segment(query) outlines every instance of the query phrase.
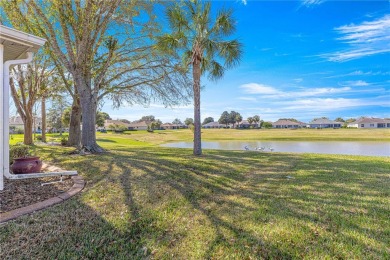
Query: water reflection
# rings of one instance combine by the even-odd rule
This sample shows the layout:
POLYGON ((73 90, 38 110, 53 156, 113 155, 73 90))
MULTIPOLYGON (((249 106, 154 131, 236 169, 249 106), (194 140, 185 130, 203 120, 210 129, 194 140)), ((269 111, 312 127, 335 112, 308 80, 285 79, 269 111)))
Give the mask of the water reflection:
MULTIPOLYGON (((308 142, 302 141, 215 141, 211 142, 202 142, 202 148, 205 149, 234 150, 245 150, 245 146, 254 151, 258 148, 264 148, 264 152, 270 152, 273 148, 273 152, 282 152, 305 153, 337 154, 355 155, 374 156, 390 156, 390 142, 382 142, 350 141, 346 142, 340 141, 312 141, 308 142)), ((193 148, 193 142, 178 142, 176 143, 170 143, 163 145, 164 147, 187 148, 193 148)))

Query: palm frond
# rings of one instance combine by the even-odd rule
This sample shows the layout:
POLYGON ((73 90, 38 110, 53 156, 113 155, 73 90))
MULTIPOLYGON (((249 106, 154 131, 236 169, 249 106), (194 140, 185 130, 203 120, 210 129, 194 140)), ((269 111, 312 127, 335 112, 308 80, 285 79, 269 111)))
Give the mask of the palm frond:
POLYGON ((180 31, 188 27, 188 21, 186 17, 185 13, 179 6, 175 6, 172 8, 168 8, 167 12, 166 13, 170 27, 175 31, 180 31))
POLYGON ((204 55, 206 59, 210 59, 210 60, 218 54, 219 50, 218 45, 216 42, 209 38, 205 38, 204 40, 203 38, 202 45, 205 52, 205 55, 204 55))
POLYGON ((223 77, 225 70, 225 69, 221 64, 216 61, 212 61, 209 63, 209 67, 208 71, 209 71, 208 77, 209 79, 214 81, 219 79, 223 77))
POLYGON ((231 10, 221 10, 218 14, 214 25, 212 29, 212 31, 216 33, 217 35, 228 36, 234 33, 236 29, 236 23, 233 17, 233 11, 231 10))
POLYGON ((236 66, 240 61, 242 54, 242 49, 243 47, 241 43, 237 40, 232 40, 230 41, 226 41, 218 43, 219 55, 220 57, 224 59, 226 68, 230 68, 236 66))

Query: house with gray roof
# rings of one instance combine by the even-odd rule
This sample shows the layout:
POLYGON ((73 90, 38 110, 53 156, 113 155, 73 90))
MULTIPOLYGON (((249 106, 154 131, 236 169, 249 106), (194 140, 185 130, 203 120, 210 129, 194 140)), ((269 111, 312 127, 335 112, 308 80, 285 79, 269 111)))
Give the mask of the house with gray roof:
POLYGON ((347 127, 350 128, 390 128, 390 120, 386 119, 374 118, 362 117, 355 121, 348 124, 347 127))
MULTIPOLYGON (((12 134, 15 130, 20 129, 24 129, 24 123, 21 117, 19 116, 13 116, 9 118, 9 123, 10 131, 12 134)), ((40 117, 34 116, 33 119, 34 120, 33 125, 33 132, 39 132, 41 129, 42 124, 42 120, 40 117)))
POLYGON ((104 125, 104 127, 103 128, 99 127, 98 126, 98 130, 105 129, 110 129, 112 125, 113 126, 118 126, 127 127, 125 128, 129 129, 129 124, 123 122, 119 120, 105 120, 104 125))
POLYGON ((140 121, 142 122, 135 122, 128 124, 128 129, 131 130, 147 130, 148 128, 148 124, 144 121, 140 121))
POLYGON ((316 119, 310 122, 309 124, 309 128, 341 128, 342 124, 343 123, 334 121, 324 118, 319 118, 321 119, 316 119))
POLYGON ((251 124, 246 120, 242 120, 238 125, 237 127, 240 128, 252 128, 250 127, 256 128, 260 125, 259 124, 254 122, 251 124))
POLYGON ((184 124, 177 124, 169 123, 165 123, 161 125, 161 129, 167 130, 172 129, 182 129, 187 128, 189 127, 184 124))
POLYGON ((218 122, 210 122, 208 123, 203 125, 202 127, 205 128, 223 128, 227 126, 225 124, 221 124, 218 122))
POLYGON ((306 127, 307 124, 302 122, 297 122, 289 120, 283 119, 279 119, 279 120, 273 123, 272 124, 272 128, 285 129, 292 129, 297 128, 306 127))

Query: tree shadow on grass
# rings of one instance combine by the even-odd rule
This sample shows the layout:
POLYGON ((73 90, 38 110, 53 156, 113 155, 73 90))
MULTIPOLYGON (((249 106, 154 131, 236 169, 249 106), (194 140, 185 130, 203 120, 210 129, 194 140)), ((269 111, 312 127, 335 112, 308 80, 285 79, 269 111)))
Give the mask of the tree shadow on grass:
MULTIPOLYGON (((148 183, 147 188, 150 198, 156 198, 153 184, 162 183, 177 191, 191 204, 193 209, 197 210, 207 217, 215 231, 215 239, 209 243, 209 248, 204 253, 203 257, 215 257, 220 249, 234 248, 236 254, 243 257, 248 256, 282 258, 298 257, 304 249, 290 245, 282 249, 275 244, 265 241, 258 235, 242 226, 242 223, 235 223, 232 219, 228 221, 223 218, 234 213, 237 208, 251 214, 256 210, 253 206, 249 207, 238 201, 248 198, 254 205, 259 205, 259 201, 266 203, 270 208, 265 221, 270 221, 285 217, 295 219, 299 222, 307 222, 306 227, 310 224, 325 226, 326 231, 323 236, 340 234, 351 231, 363 234, 370 232, 369 236, 383 242, 383 235, 387 235, 389 230, 375 234, 375 230, 365 228, 353 221, 349 221, 350 213, 346 214, 342 210, 343 206, 351 211, 365 200, 354 198, 353 204, 348 200, 348 196, 354 195, 353 191, 340 187, 340 182, 346 186, 353 185, 365 175, 364 171, 355 169, 353 160, 334 159, 325 161, 317 159, 312 161, 310 167, 298 165, 302 162, 293 155, 255 155, 243 156, 241 152, 228 152, 229 158, 224 158, 224 164, 235 165, 231 169, 225 172, 216 169, 215 164, 220 165, 221 154, 212 153, 199 158, 194 158, 187 153, 179 157, 184 161, 177 162, 175 151, 170 152, 166 150, 161 152, 142 151, 140 156, 132 158, 124 163, 117 163, 122 169, 131 168, 136 169, 144 173, 140 179, 132 178, 124 181, 122 185, 126 186, 128 181, 148 183), (333 172, 314 173, 310 176, 305 176, 304 180, 300 178, 286 181, 286 175, 296 175, 295 169, 300 167, 309 168, 320 168, 326 166, 332 167, 333 172), (311 191, 300 190, 299 185, 313 185, 322 188, 323 196, 311 191), (306 203, 312 206, 330 205, 322 210, 313 214, 308 207, 301 206, 306 203), (214 202, 225 210, 210 211, 207 207, 214 202), (282 161, 277 168, 265 165, 266 161, 275 162, 282 161), (260 190, 252 189, 261 182, 267 183, 260 190), (267 169, 263 174, 261 170, 256 173, 248 174, 246 173, 259 169, 267 169), (233 202, 227 198, 234 195, 238 200, 233 202), (346 175, 336 178, 331 178, 335 173, 346 175), (340 200, 341 194, 345 194, 345 198, 340 200), (351 176, 357 172, 360 177, 351 176), (285 194, 276 190, 286 190, 285 194), (241 184, 246 183, 244 190, 241 184), (232 236, 234 244, 230 243, 232 236), (226 236, 226 232, 233 235, 226 236), (243 173, 238 170, 242 167, 243 173), (324 213, 323 210, 332 210, 324 213), (244 166, 253 165, 250 168, 244 166), (333 217, 340 214, 338 218, 333 217)), ((360 193, 364 196, 368 194, 377 192, 377 186, 381 172, 377 173, 375 178, 364 179, 360 193)), ((364 242, 354 241, 362 248, 369 248, 366 253, 380 256, 384 251, 374 248, 364 242)), ((373 203, 367 206, 366 210, 385 213, 386 209, 379 203, 373 203)), ((362 169, 373 166, 368 162, 358 167, 362 169)), ((316 240, 317 233, 310 233, 309 239, 316 240)), ((339 241, 348 245, 348 235, 339 241)), ((333 248, 329 248, 329 254, 339 255, 333 248)), ((373 220, 375 215, 366 218, 373 220)), ((324 243, 323 247, 330 246, 324 243)))
POLYGON ((58 161, 72 169, 77 169, 88 182, 85 194, 50 210, 39 213, 33 218, 32 226, 23 231, 23 227, 32 220, 26 217, 7 228, 1 240, 8 244, 24 237, 30 239, 37 232, 41 242, 37 246, 22 244, 17 246, 39 256, 71 257, 104 258, 125 256, 133 258, 231 258, 263 258, 284 259, 308 257, 380 258, 386 255, 386 245, 389 240, 389 230, 386 226, 388 208, 385 203, 389 193, 385 188, 388 183, 382 179, 389 172, 384 163, 365 161, 356 163, 353 159, 323 156, 307 157, 301 155, 252 153, 229 151, 207 151, 202 157, 192 157, 190 149, 148 148, 127 149, 121 148, 101 156, 60 157, 58 161), (42 238, 42 228, 50 235, 42 238), (365 227, 365 222, 378 224, 365 227), (376 170, 367 174, 367 168, 376 170), (43 248, 48 254, 39 253, 43 248))

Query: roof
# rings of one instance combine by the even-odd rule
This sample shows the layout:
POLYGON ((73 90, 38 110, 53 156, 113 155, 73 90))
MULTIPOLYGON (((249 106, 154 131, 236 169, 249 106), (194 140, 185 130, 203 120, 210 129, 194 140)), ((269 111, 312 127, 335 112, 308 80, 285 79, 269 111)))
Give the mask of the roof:
POLYGON ((114 124, 119 125, 126 126, 126 127, 130 125, 119 120, 105 120, 105 123, 104 124, 106 128, 108 125, 112 125, 114 124))
POLYGON ((209 127, 216 126, 226 126, 223 124, 218 123, 220 122, 209 122, 209 123, 202 125, 205 126, 211 126, 209 127))
POLYGON ((390 123, 390 120, 377 118, 361 118, 355 121, 350 123, 351 124, 359 124, 376 123, 390 123))
MULTIPOLYGON (((21 117, 19 116, 13 116, 9 118, 9 121, 10 125, 24 125, 24 123, 21 117)), ((34 119, 37 124, 39 124, 43 121, 42 120, 40 117, 34 116, 34 119)))
POLYGON ((291 121, 292 120, 279 119, 279 120, 271 124, 276 125, 306 125, 306 123, 301 122, 297 121, 299 122, 291 121))
MULTIPOLYGON (((241 125, 248 124, 249 126, 250 123, 246 120, 242 120, 239 124, 241 125)), ((252 122, 252 124, 258 124, 256 122, 252 122)))
POLYGON ((129 127, 146 127, 149 125, 144 121, 140 121, 142 122, 136 122, 128 124, 129 127))
POLYGON ((342 122, 338 122, 327 119, 320 118, 322 119, 317 119, 310 122, 310 124, 342 124, 342 122))
POLYGON ((42 38, 29 34, 20 31, 1 25, 0 26, 0 42, 4 47, 4 62, 9 60, 20 59, 26 58, 26 52, 37 52, 39 48, 45 44, 46 40, 42 38))

